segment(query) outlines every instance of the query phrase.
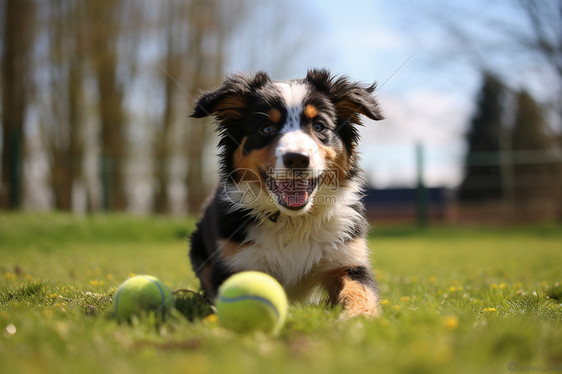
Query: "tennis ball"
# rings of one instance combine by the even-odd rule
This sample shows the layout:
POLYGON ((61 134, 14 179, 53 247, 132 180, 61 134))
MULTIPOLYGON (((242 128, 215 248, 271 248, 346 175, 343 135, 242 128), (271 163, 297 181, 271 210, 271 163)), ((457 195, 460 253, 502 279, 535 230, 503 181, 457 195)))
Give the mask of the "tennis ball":
POLYGON ((219 321, 224 327, 238 332, 248 332, 259 331, 277 333, 284 324, 288 309, 287 297, 283 288, 274 278, 264 273, 253 271, 248 271, 235 274, 226 280, 219 289, 217 298, 215 302, 219 321))
POLYGON ((130 320, 133 315, 138 316, 149 313, 154 313, 158 319, 164 320, 166 316, 174 306, 174 299, 168 287, 162 281, 155 277, 148 275, 138 275, 128 279, 120 285, 113 300, 113 316, 119 320, 130 320))

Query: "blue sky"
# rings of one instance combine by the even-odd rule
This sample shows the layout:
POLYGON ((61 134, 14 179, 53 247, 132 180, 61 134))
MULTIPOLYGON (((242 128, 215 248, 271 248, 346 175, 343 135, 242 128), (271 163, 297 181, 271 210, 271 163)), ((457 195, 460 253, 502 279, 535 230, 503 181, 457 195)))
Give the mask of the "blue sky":
MULTIPOLYGON (((474 65, 467 50, 471 48, 486 50, 503 47, 505 41, 500 34, 491 33, 484 26, 496 22, 524 30, 526 26, 519 13, 513 10, 510 0, 487 1, 477 0, 454 2, 444 0, 358 1, 311 0, 306 2, 294 2, 286 17, 290 18, 289 27, 281 32, 299 36, 302 44, 294 56, 280 44, 281 55, 284 63, 273 78, 284 79, 303 77, 310 67, 325 67, 337 74, 345 74, 358 81, 379 82, 378 96, 387 120, 375 123, 368 122, 362 131, 363 139, 361 149, 364 169, 368 172, 370 182, 377 187, 413 185, 416 181, 415 166, 415 144, 424 145, 426 165, 424 178, 429 186, 456 186, 462 178, 462 162, 465 151, 464 136, 474 108, 474 103, 480 84, 480 69, 474 65), (464 45, 443 26, 448 23, 464 25, 472 35, 474 45, 464 45)), ((483 65, 503 71, 503 77, 515 88, 522 85, 522 76, 531 88, 542 87, 533 71, 533 60, 514 59, 515 54, 492 53, 483 60, 483 65)), ((252 61, 252 68, 270 70, 271 60, 260 60, 259 53, 252 61)), ((233 66, 232 70, 244 70, 244 67, 233 66)), ((268 21, 263 16, 261 26, 268 21)))
POLYGON ((333 71, 348 74, 359 81, 379 81, 379 97, 387 120, 377 123, 367 122, 362 132, 363 138, 361 149, 363 156, 363 167, 368 173, 370 182, 377 186, 413 185, 416 180, 415 145, 419 143, 424 146, 426 163, 424 178, 428 184, 454 186, 461 179, 461 165, 464 148, 462 133, 471 109, 473 93, 479 77, 468 71, 462 76, 455 73, 464 69, 462 65, 448 66, 447 71, 431 69, 427 48, 435 46, 439 35, 426 28, 422 33, 404 25, 404 15, 416 11, 404 2, 401 7, 394 2, 371 1, 331 2, 330 6, 326 6, 326 2, 318 1, 313 5, 324 12, 322 17, 328 25, 324 40, 325 48, 333 51, 333 59, 329 64, 333 71), (344 14, 349 20, 341 19, 344 14))

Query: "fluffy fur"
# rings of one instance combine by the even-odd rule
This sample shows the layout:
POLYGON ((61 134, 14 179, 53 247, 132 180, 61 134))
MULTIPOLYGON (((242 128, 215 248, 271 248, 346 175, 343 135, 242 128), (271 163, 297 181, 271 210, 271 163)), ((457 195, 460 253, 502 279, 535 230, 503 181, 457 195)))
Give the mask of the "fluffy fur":
POLYGON ((305 79, 282 82, 272 81, 264 71, 252 76, 238 74, 227 78, 221 87, 200 96, 192 116, 198 118, 213 115, 216 119, 220 142, 220 182, 191 238, 190 260, 204 291, 213 300, 221 283, 233 273, 249 270, 263 271, 275 277, 284 287, 291 300, 312 300, 319 294, 316 290, 324 290, 331 304, 341 304, 348 315, 379 316, 377 289, 369 262, 370 254, 365 237, 368 229, 361 200, 363 180, 362 171, 358 166, 357 145, 359 138, 356 126, 360 125, 360 114, 375 120, 383 119, 378 104, 373 95, 376 85, 364 86, 345 77, 335 77, 325 70, 310 70, 305 79))

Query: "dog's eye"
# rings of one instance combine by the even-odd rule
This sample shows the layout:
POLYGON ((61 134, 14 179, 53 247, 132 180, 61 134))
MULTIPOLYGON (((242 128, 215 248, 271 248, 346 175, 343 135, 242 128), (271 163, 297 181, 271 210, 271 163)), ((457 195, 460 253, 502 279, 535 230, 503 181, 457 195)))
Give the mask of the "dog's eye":
POLYGON ((262 135, 273 135, 276 129, 274 125, 272 124, 266 124, 259 130, 262 135))
POLYGON ((326 128, 323 123, 319 122, 314 122, 312 125, 312 129, 316 132, 323 132, 325 129, 326 128))

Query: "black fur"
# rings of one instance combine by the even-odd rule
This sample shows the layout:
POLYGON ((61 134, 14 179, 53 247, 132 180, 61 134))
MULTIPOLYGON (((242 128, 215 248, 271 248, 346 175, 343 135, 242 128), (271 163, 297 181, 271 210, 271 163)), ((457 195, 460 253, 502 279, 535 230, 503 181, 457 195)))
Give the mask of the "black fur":
POLYGON ((359 267, 350 268, 346 270, 346 272, 350 279, 358 282, 364 285, 370 289, 375 293, 378 293, 378 289, 377 284, 375 280, 374 275, 371 270, 366 267, 362 266, 357 266, 359 267))
POLYGON ((364 205, 360 203, 355 203, 351 207, 358 212, 363 219, 355 221, 352 226, 350 226, 347 230, 349 237, 348 241, 351 241, 355 239, 364 237, 368 234, 369 226, 365 218, 364 220, 366 210, 364 205))
MULTIPOLYGON (((222 262, 217 245, 217 238, 223 238, 235 242, 242 243, 245 238, 247 225, 257 220, 246 210, 240 209, 232 212, 228 210, 228 202, 223 199, 213 199, 206 208, 202 220, 196 224, 196 229, 192 234, 190 238, 191 243, 190 258, 194 271, 200 279, 203 275, 203 270, 209 267, 211 275, 209 279, 211 286, 210 288, 202 281, 202 287, 206 293, 213 297, 221 283, 232 274, 222 262)), ((221 190, 217 188, 217 196, 221 196, 221 190)))

